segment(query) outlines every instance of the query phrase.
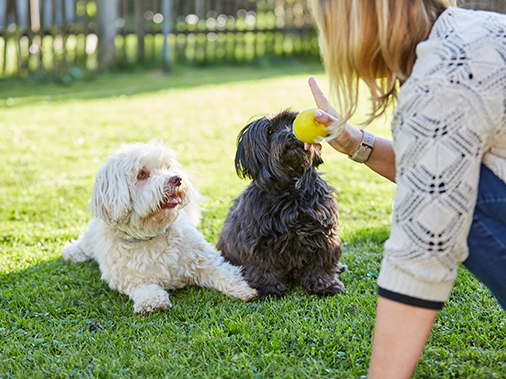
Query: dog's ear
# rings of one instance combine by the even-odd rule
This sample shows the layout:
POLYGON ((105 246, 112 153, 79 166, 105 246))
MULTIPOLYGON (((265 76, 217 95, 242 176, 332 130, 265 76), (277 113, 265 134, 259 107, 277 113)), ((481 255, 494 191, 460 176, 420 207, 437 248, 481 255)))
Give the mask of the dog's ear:
POLYGON ((92 194, 92 199, 90 205, 90 209, 93 217, 99 218, 109 224, 113 225, 122 221, 128 214, 132 208, 129 188, 127 179, 124 171, 120 169, 109 159, 104 166, 98 172, 92 194))
POLYGON ((251 169, 248 164, 247 149, 250 149, 249 144, 250 146, 249 137, 247 132, 251 124, 247 124, 240 132, 237 139, 237 149, 235 159, 235 167, 237 175, 242 179, 252 179, 252 174, 251 169))
POLYGON ((235 160, 235 166, 237 175, 243 179, 251 179, 258 181, 263 179, 267 180, 272 176, 267 166, 268 159, 270 152, 270 146, 269 137, 272 131, 270 118, 264 116, 246 125, 240 132, 237 139, 237 148, 235 160))

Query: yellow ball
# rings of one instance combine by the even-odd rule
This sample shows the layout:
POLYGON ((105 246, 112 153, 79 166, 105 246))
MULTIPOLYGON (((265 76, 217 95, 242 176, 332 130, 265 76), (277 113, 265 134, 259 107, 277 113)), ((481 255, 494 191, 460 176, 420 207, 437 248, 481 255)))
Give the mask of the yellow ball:
POLYGON ((325 125, 318 122, 314 119, 314 114, 317 108, 310 108, 300 112, 295 119, 293 123, 293 131, 295 135, 300 141, 312 144, 320 142, 320 139, 326 137, 328 134, 325 125))

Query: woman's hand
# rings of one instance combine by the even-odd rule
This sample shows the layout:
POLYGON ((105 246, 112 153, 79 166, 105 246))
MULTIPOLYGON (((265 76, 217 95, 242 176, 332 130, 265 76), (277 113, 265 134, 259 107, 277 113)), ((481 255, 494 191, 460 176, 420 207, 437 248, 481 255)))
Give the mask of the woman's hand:
POLYGON ((309 80, 309 85, 317 106, 320 111, 316 111, 314 115, 315 120, 325 125, 329 134, 326 139, 333 148, 342 153, 350 156, 354 154, 359 147, 362 140, 362 133, 348 123, 343 124, 339 122, 340 118, 341 118, 339 114, 331 105, 319 87, 314 77, 310 77, 309 80))
MULTIPOLYGON (((348 123, 343 124, 339 122, 340 116, 336 110, 331 105, 317 84, 315 78, 311 76, 309 83, 316 104, 320 111, 314 112, 315 120, 325 125, 329 134, 326 139, 331 146, 336 150, 349 156, 353 156, 360 146, 363 136, 362 132, 348 123)), ((369 159, 365 164, 374 171, 392 181, 395 181, 396 170, 395 165, 395 155, 393 149, 392 141, 382 138, 376 137, 375 142, 375 146, 369 159)), ((309 143, 305 148, 309 148, 309 143)))

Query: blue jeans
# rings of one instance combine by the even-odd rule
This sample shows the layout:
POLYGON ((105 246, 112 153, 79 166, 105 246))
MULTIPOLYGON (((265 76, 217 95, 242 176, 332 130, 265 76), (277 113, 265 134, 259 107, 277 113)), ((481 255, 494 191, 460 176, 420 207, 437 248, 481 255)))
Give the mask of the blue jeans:
POLYGON ((506 184, 492 173, 489 169, 482 165, 481 167, 477 201, 470 232, 468 236, 469 256, 462 264, 470 271, 483 283, 489 288, 504 310, 506 310, 506 184))

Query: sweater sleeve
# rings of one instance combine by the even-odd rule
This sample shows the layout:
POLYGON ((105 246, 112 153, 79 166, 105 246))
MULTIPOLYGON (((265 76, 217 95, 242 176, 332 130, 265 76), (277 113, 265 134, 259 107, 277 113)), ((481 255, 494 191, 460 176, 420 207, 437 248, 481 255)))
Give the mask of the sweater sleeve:
POLYGON ((484 115, 459 86, 450 86, 441 79, 418 81, 413 84, 406 102, 399 103, 394 120, 397 127, 393 130, 397 172, 396 181, 397 185, 390 237, 385 244, 385 253, 377 284, 383 289, 395 293, 428 301, 443 302, 448 299, 461 262, 467 257, 467 237, 471 224, 477 192, 480 165, 486 142, 474 128, 483 122, 484 115))
MULTIPOLYGON (((400 299, 414 299, 423 302, 444 303, 449 297, 460 264, 468 255, 467 238, 471 225, 476 200, 480 166, 491 154, 506 143, 506 63, 503 52, 505 47, 502 31, 506 16, 491 13, 449 8, 438 19, 428 39, 417 46, 417 59, 412 74, 399 91, 397 108, 392 121, 392 130, 396 160, 397 185, 390 237, 385 244, 384 256, 378 280, 381 293, 393 294, 400 299)), ((504 166, 505 160, 492 159, 490 160, 504 166)))

